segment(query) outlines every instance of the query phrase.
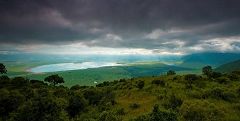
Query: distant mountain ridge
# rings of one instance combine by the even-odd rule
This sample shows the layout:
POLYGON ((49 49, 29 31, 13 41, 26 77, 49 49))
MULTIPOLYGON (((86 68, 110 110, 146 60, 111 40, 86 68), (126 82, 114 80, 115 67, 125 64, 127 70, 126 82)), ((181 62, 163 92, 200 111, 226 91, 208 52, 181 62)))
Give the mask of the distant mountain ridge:
POLYGON ((215 71, 226 73, 238 70, 240 70, 240 60, 236 60, 238 61, 235 61, 228 63, 222 65, 216 68, 215 71))
POLYGON ((198 54, 194 54, 183 56, 182 58, 183 62, 180 66, 196 68, 200 68, 207 65, 210 65, 214 67, 217 67, 223 64, 231 62, 238 60, 240 60, 240 53, 196 53, 198 54))

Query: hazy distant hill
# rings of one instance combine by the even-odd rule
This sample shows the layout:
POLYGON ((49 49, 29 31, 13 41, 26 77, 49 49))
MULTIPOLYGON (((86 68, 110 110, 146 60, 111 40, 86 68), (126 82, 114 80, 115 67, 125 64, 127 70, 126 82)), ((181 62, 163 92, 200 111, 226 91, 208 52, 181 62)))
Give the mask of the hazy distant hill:
POLYGON ((183 63, 182 62, 181 66, 188 67, 196 68, 200 68, 206 65, 210 65, 214 67, 217 67, 223 64, 238 60, 240 59, 240 54, 236 53, 199 53, 197 54, 193 54, 185 56, 182 57, 183 63))
POLYGON ((219 72, 231 72, 236 70, 240 70, 240 60, 238 60, 236 61, 224 64, 216 68, 215 70, 219 72))

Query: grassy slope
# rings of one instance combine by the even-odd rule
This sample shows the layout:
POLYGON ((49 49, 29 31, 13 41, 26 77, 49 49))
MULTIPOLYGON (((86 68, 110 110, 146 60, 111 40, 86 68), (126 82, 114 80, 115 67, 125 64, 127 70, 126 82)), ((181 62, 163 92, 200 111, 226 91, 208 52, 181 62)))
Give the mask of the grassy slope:
POLYGON ((132 80, 128 80, 129 85, 136 85, 137 80, 142 80, 146 83, 143 89, 139 89, 135 88, 129 89, 126 88, 118 90, 115 91, 117 95, 117 104, 114 108, 122 107, 125 109, 126 113, 127 114, 123 116, 123 121, 127 121, 132 118, 138 116, 151 112, 152 108, 154 104, 159 104, 160 108, 164 110, 164 106, 163 105, 168 102, 167 101, 165 97, 168 97, 173 94, 180 98, 185 102, 192 101, 208 101, 212 106, 216 106, 217 107, 224 112, 223 116, 223 120, 240 120, 240 110, 237 110, 234 106, 239 104, 239 101, 235 100, 237 101, 230 102, 219 99, 210 98, 204 99, 201 98, 201 95, 215 88, 220 88, 227 92, 234 93, 239 88, 240 82, 232 82, 228 84, 219 84, 219 83, 207 80, 197 80, 203 82, 204 86, 200 87, 196 85, 194 85, 193 89, 189 90, 185 88, 184 80, 183 76, 178 76, 177 80, 173 80, 174 76, 159 76, 157 77, 148 77, 136 78, 132 80), (159 86, 151 84, 152 80, 163 80, 165 81, 167 86, 159 86), (128 106, 133 103, 137 103, 141 106, 137 109, 132 109, 128 106), (163 97, 164 98, 159 98, 159 97, 163 97))
POLYGON ((224 64, 216 68, 215 71, 222 72, 231 72, 235 70, 240 70, 240 60, 236 61, 224 64))

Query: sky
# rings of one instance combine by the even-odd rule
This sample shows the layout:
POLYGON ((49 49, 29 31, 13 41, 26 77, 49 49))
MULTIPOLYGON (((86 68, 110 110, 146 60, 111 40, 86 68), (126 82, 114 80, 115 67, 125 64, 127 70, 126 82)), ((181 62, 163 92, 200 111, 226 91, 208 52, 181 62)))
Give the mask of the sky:
POLYGON ((240 0, 0 0, 0 54, 5 54, 18 52, 29 53, 62 54, 98 54, 121 55, 127 54, 160 55, 182 55, 203 52, 240 52, 240 0))

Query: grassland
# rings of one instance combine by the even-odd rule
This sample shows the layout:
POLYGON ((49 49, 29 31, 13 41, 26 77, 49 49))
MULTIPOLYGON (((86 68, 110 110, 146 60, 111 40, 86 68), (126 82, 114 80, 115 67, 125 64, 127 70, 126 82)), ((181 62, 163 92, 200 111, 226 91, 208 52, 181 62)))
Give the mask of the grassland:
POLYGON ((118 80, 122 78, 142 77, 145 76, 155 76, 159 75, 164 74, 169 70, 174 70, 181 74, 187 73, 190 71, 194 73, 199 73, 199 69, 195 69, 195 70, 183 67, 180 67, 169 65, 164 64, 160 62, 144 62, 126 63, 122 63, 126 66, 124 66, 105 67, 86 69, 79 70, 63 71, 59 72, 37 73, 33 73, 26 71, 29 69, 38 66, 47 64, 51 64, 52 63, 42 61, 44 62, 31 62, 28 64, 25 62, 21 62, 17 63, 11 62, 6 63, 8 70, 8 76, 12 77, 21 76, 25 77, 29 79, 42 80, 46 77, 53 74, 58 74, 63 77, 66 81, 65 80, 64 86, 66 86, 70 87, 77 84, 82 85, 94 86, 95 85, 102 82, 107 81, 114 80, 118 80))

